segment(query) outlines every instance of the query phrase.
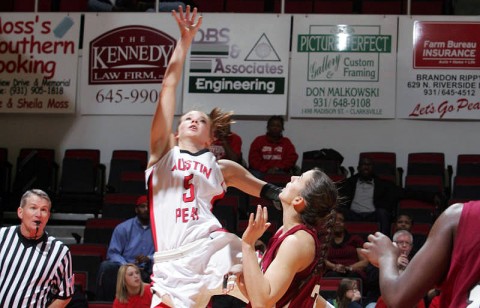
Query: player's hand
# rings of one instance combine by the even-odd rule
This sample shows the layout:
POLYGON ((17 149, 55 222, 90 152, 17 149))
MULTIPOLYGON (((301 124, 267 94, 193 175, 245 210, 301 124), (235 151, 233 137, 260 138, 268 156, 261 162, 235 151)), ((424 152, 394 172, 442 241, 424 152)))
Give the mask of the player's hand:
POLYGON ((374 233, 376 234, 370 234, 368 237, 368 241, 364 243, 363 247, 360 251, 368 260, 371 264, 378 267, 380 258, 388 255, 392 255, 396 259, 398 255, 398 248, 394 246, 391 240, 386 236, 379 232, 374 233))
POLYGON ((397 261, 398 267, 401 269, 405 269, 409 262, 409 260, 407 256, 403 254, 402 254, 398 257, 397 261))
POLYGON ((202 16, 197 16, 197 8, 194 8, 192 13, 190 7, 191 6, 187 5, 185 14, 183 11, 183 7, 179 5, 178 14, 176 11, 172 11, 172 15, 173 15, 179 27, 182 38, 188 38, 193 39, 193 38, 202 24, 202 16))
POLYGON ((342 273, 346 273, 347 271, 346 272, 346 267, 344 265, 340 264, 335 264, 334 269, 335 272, 342 273))
POLYGON ((268 221, 268 213, 267 208, 260 205, 258 205, 255 216, 252 212, 250 215, 248 225, 242 236, 242 241, 254 247, 256 242, 271 225, 268 221))

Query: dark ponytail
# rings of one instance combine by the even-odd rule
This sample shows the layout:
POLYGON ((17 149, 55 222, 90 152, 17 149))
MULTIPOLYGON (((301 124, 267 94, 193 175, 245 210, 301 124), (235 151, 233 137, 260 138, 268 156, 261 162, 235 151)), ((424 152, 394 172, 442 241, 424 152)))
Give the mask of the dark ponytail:
POLYGON ((317 236, 321 243, 318 253, 319 258, 313 274, 319 275, 323 274, 328 251, 333 234, 333 229, 335 222, 336 214, 336 210, 338 202, 338 192, 335 183, 323 172, 315 167, 312 178, 307 184, 302 194, 306 204, 305 210, 300 214, 303 222, 317 231, 317 236))

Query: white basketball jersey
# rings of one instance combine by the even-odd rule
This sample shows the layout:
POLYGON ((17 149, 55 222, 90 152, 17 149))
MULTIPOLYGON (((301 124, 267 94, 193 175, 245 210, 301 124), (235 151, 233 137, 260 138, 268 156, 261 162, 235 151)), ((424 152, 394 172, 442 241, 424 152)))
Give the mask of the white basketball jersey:
POLYGON ((176 145, 155 164, 146 170, 146 180, 149 187, 151 224, 156 251, 161 251, 175 249, 198 239, 208 237, 211 232, 221 228, 221 224, 211 211, 213 202, 224 195, 226 188, 222 174, 214 155, 206 149, 195 153, 181 150, 176 145))

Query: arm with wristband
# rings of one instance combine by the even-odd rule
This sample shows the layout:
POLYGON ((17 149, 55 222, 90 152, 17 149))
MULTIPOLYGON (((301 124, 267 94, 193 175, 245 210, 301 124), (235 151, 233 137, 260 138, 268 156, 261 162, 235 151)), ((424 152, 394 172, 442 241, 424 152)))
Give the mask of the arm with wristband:
POLYGON ((262 188, 260 193, 260 197, 267 199, 272 201, 273 204, 276 209, 281 210, 282 208, 281 203, 279 197, 280 192, 281 194, 282 188, 270 183, 266 183, 262 188))
POLYGON ((281 209, 279 195, 282 190, 282 188, 270 183, 268 183, 255 177, 241 165, 233 161, 227 160, 219 160, 218 163, 222 171, 226 185, 235 187, 250 195, 267 199, 273 201, 275 207, 281 209))

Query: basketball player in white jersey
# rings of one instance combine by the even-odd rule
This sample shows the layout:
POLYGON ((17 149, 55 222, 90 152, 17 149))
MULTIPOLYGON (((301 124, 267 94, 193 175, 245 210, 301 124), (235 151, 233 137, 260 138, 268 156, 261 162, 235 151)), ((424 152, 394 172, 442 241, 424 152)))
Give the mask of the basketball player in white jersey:
POLYGON ((222 294, 222 284, 224 275, 232 271, 232 265, 241 264, 241 241, 237 236, 221 230, 221 224, 211 212, 213 202, 224 195, 227 186, 233 186, 251 195, 277 199, 281 189, 257 179, 239 164, 229 160, 216 160, 214 155, 207 150, 213 139, 215 130, 222 129, 231 123, 230 117, 231 113, 223 113, 216 108, 208 115, 200 111, 190 111, 180 118, 176 134, 172 134, 172 127, 176 102, 176 89, 181 79, 184 63, 193 39, 202 22, 202 16, 197 16, 197 10, 187 6, 185 13, 180 6, 178 12, 171 12, 180 29, 180 36, 167 68, 151 129, 150 157, 146 173, 146 178, 149 188, 152 226, 155 248, 153 275, 153 293, 152 307, 205 307, 213 294, 222 294))

